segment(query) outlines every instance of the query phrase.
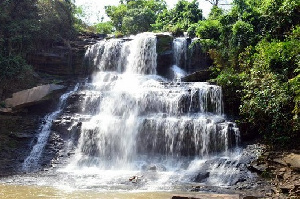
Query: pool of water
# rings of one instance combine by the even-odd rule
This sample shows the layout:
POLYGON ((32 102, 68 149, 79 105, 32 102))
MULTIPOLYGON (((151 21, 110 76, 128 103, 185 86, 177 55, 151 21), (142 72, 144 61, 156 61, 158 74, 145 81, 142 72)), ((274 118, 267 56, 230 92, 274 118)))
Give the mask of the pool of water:
POLYGON ((113 191, 100 192, 88 190, 72 191, 68 191, 52 187, 43 186, 13 185, 0 184, 0 198, 5 199, 13 199, 20 198, 24 199, 51 198, 75 199, 77 198, 83 199, 81 198, 87 199, 91 198, 95 199, 99 198, 104 199, 154 199, 152 198, 161 199, 170 198, 174 195, 183 194, 187 194, 192 196, 197 193, 173 192, 139 192, 129 191, 125 192, 113 191))

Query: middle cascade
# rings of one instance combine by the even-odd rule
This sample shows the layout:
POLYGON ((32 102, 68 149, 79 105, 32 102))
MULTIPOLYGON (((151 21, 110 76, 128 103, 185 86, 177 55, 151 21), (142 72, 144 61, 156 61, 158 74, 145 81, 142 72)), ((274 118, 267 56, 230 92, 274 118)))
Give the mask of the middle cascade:
POLYGON ((75 152, 75 158, 72 164, 78 167, 96 167, 102 169, 141 169, 145 162, 166 161, 178 160, 184 157, 205 158, 218 153, 225 153, 238 146, 239 140, 239 132, 234 123, 226 121, 223 114, 222 97, 221 87, 203 82, 192 83, 176 82, 169 81, 160 76, 156 75, 156 36, 151 33, 143 33, 136 36, 131 40, 110 39, 91 46, 86 55, 90 62, 96 66, 99 70, 85 91, 85 100, 82 106, 82 115, 88 115, 89 119, 82 123, 81 132, 77 148, 75 152))

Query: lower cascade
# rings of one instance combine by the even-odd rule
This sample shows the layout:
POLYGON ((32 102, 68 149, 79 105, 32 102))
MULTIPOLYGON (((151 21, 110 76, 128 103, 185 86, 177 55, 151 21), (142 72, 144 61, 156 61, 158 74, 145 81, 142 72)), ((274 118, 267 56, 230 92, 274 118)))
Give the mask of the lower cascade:
MULTIPOLYGON (((171 80, 156 74, 156 36, 151 33, 142 33, 132 38, 124 40, 118 39, 103 40, 89 48, 86 53, 86 58, 88 62, 96 67, 97 71, 89 82, 80 87, 77 92, 82 97, 80 108, 73 116, 72 123, 67 130, 71 131, 76 129, 77 135, 68 141, 65 148, 68 154, 67 162, 58 169, 60 178, 59 186, 85 189, 90 188, 104 190, 129 190, 133 189, 148 190, 171 190, 179 184, 187 184, 195 182, 216 186, 227 186, 239 182, 238 167, 241 156, 239 130, 235 123, 226 120, 223 108, 221 87, 204 82, 181 82, 180 78, 185 72, 177 66, 176 59, 173 68, 175 79, 171 80)), ((43 146, 38 149, 39 154, 33 150, 34 158, 31 154, 24 164, 24 171, 30 171, 37 165, 43 146)), ((48 117, 53 120, 61 113, 60 109, 48 117)), ((52 126, 46 122, 45 127, 47 132, 52 126)), ((41 139, 46 140, 48 135, 41 139)))

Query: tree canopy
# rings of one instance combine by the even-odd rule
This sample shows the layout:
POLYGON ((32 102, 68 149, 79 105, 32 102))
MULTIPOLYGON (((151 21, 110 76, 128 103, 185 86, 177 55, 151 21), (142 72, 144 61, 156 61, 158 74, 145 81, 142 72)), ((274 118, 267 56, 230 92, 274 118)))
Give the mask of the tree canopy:
POLYGON ((116 30, 121 33, 127 35, 132 34, 136 34, 141 32, 152 31, 151 24, 154 24, 158 14, 159 14, 166 9, 166 4, 164 0, 128 0, 126 1, 121 1, 121 4, 117 6, 106 6, 105 10, 111 21, 116 30))

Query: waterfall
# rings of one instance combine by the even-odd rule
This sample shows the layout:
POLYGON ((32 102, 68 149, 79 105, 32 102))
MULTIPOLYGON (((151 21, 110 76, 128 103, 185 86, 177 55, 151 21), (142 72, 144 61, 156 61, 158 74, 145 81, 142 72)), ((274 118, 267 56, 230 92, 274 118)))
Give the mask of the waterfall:
POLYGON ((173 61, 176 66, 184 69, 186 68, 187 54, 187 41, 185 37, 181 37, 179 38, 175 38, 173 41, 173 51, 174 55, 173 57, 174 61, 173 61))
POLYGON ((74 88, 74 89, 64 94, 60 97, 59 102, 57 109, 53 112, 51 113, 46 115, 43 119, 44 122, 40 127, 39 133, 37 137, 37 141, 35 145, 33 147, 29 155, 24 161, 23 165, 22 166, 22 170, 28 172, 37 170, 39 166, 39 161, 42 154, 45 146, 46 146, 51 130, 53 120, 55 120, 62 111, 66 101, 71 94, 75 92, 78 88, 78 83, 74 88))
MULTIPOLYGON (((212 154, 226 152, 238 145, 238 130, 234 124, 225 120, 223 113, 222 92, 221 87, 203 82, 194 83, 170 82, 156 74, 156 39, 153 33, 144 33, 138 35, 131 40, 112 39, 100 42, 89 48, 86 55, 100 70, 93 78, 93 82, 86 87, 90 88, 85 91, 85 100, 83 104, 84 114, 89 114, 91 119, 82 123, 81 132, 74 158, 70 165, 77 168, 86 167, 95 167, 103 169, 131 169, 137 167, 134 162, 155 159, 160 156, 167 160, 177 159, 181 157, 206 157, 212 154)), ((174 40, 174 54, 179 57, 185 57, 186 40, 180 38, 174 40)), ((178 65, 181 59, 179 58, 174 60, 178 65)))

